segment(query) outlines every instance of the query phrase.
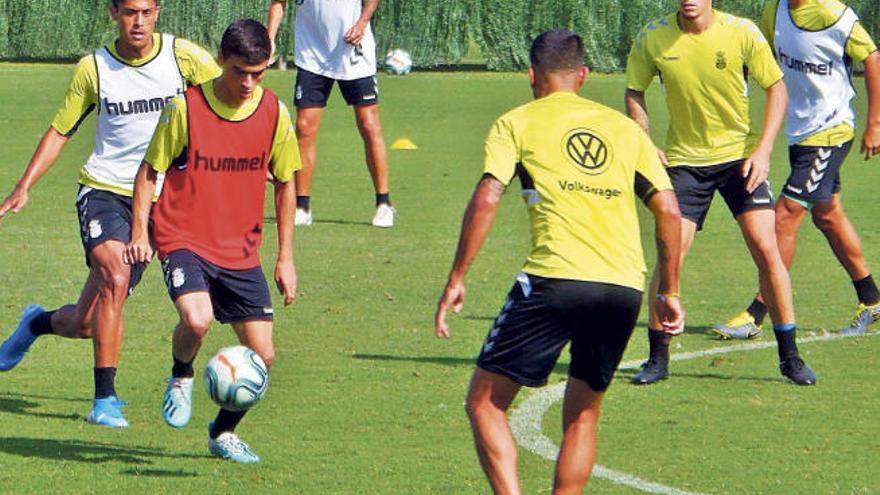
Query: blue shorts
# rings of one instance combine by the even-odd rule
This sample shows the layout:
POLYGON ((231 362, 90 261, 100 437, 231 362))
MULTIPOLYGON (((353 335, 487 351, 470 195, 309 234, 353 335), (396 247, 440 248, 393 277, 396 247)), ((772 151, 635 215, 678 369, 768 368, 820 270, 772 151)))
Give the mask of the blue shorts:
POLYGON ((841 187, 840 176, 840 170, 844 161, 850 150, 852 141, 840 145, 831 147, 824 147, 793 145, 789 147, 789 155, 791 171, 781 194, 810 209, 814 203, 829 202, 833 195, 839 192, 841 187))
MULTIPOLYGON (((81 240, 85 254, 86 265, 91 268, 90 252, 97 246, 109 240, 114 240, 127 244, 131 241, 132 219, 132 198, 108 191, 88 188, 82 185, 76 204, 79 219, 81 240)), ((140 263, 131 266, 131 273, 129 283, 129 293, 130 295, 141 279, 147 264, 140 263)))
POLYGON ((603 391, 607 389, 618 366, 636 323, 641 303, 642 292, 634 289, 612 284, 547 278, 520 272, 484 344, 476 364, 484 370, 503 375, 522 385, 533 387, 545 385, 565 345, 570 342, 571 361, 568 372, 569 376, 585 381, 594 391, 603 391))
POLYGON ((300 108, 325 107, 332 89, 334 81, 337 82, 344 99, 348 105, 355 106, 377 104, 379 99, 378 83, 375 75, 352 80, 335 80, 331 78, 310 72, 298 67, 296 77, 294 99, 295 106, 300 108))
POLYGON ((759 209, 773 209, 774 205, 771 189, 768 180, 761 184, 751 193, 745 191, 745 180, 742 176, 741 169, 744 160, 737 160, 732 162, 708 166, 678 166, 668 167, 667 171, 673 186, 678 201, 682 216, 692 221, 697 225, 697 229, 701 230, 716 190, 720 193, 727 205, 730 212, 735 218, 747 211, 759 209))
POLYGON ((215 319, 222 323, 229 323, 256 320, 273 320, 273 311, 269 289, 261 267, 241 270, 224 269, 200 257, 193 252, 185 249, 170 252, 162 261, 162 268, 169 295, 174 302, 182 295, 192 292, 208 292, 211 299, 215 319))

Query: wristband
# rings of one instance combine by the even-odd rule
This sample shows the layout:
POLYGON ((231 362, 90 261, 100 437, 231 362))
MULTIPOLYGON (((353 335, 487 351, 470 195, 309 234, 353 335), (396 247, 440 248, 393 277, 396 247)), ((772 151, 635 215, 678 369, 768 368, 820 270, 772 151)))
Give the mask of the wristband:
POLYGON ((668 299, 673 298, 677 298, 681 299, 679 293, 675 292, 667 294, 665 294, 657 293, 656 298, 660 301, 664 303, 668 301, 668 299))

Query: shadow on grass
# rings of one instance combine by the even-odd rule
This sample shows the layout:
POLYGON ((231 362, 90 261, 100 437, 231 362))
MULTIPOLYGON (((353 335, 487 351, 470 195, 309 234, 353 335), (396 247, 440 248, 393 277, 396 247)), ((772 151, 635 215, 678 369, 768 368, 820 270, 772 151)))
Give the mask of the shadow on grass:
POLYGON ((120 471, 120 474, 135 476, 139 476, 163 478, 175 478, 194 477, 198 477, 198 473, 180 470, 142 469, 135 468, 133 469, 127 469, 120 471))
MULTIPOLYGON (((41 397, 39 396, 26 396, 18 394, 2 394, 0 397, 0 412, 52 419, 75 420, 82 420, 84 417, 76 413, 53 413, 36 411, 35 409, 40 407, 41 403, 29 399, 41 397)), ((62 400, 69 400, 73 401, 77 399, 59 399, 62 400)))
POLYGON ((321 220, 314 220, 313 223, 320 224, 327 224, 350 225, 361 225, 372 226, 370 222, 364 221, 335 220, 333 219, 325 219, 321 220))
MULTIPOLYGON (((731 381, 754 382, 784 383, 788 381, 782 377, 753 376, 717 373, 685 373, 675 372, 673 368, 670 373, 669 380, 686 380, 690 379, 703 380, 731 381)), ((615 379, 627 381, 640 371, 640 369, 620 369, 615 374, 615 379)))
MULTIPOLYGON (((371 354, 357 353, 352 355, 352 359, 374 361, 390 361, 437 364, 457 367, 461 366, 474 367, 476 362, 476 358, 463 358, 436 356, 403 356, 380 354, 371 354)), ((552 374, 568 374, 569 365, 565 363, 560 363, 555 366, 552 374)))
POLYGON ((208 455, 185 454, 169 452, 161 449, 122 446, 77 440, 65 440, 19 437, 0 437, 0 452, 27 457, 35 457, 49 460, 70 461, 95 464, 114 462, 130 464, 151 464, 153 458, 208 458, 208 455))

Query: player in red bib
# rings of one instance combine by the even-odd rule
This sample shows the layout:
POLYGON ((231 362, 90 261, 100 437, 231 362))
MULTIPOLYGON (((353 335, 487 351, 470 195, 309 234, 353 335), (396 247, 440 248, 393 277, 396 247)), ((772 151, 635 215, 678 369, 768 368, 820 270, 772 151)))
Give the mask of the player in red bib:
MULTIPOLYGON (((300 166, 297 142, 288 111, 274 93, 259 86, 269 62, 271 47, 266 28, 253 19, 234 22, 224 33, 219 54, 224 73, 218 78, 190 89, 164 110, 136 179, 133 211, 134 215, 132 241, 126 248, 126 263, 148 262, 152 253, 147 224, 158 173, 166 173, 165 184, 154 210, 154 239, 169 291, 180 317, 173 336, 173 366, 163 402, 163 417, 170 426, 181 428, 187 424, 191 416, 194 359, 213 320, 231 324, 242 344, 255 350, 270 367, 274 359, 271 297, 258 257, 262 238, 266 176, 272 174, 278 232, 278 256, 274 278, 287 306, 295 298, 296 276, 293 260, 293 212, 295 201, 293 174, 300 166)), ((209 450, 216 456, 244 463, 259 462, 259 458, 233 431, 246 413, 222 409, 209 427, 209 450)))

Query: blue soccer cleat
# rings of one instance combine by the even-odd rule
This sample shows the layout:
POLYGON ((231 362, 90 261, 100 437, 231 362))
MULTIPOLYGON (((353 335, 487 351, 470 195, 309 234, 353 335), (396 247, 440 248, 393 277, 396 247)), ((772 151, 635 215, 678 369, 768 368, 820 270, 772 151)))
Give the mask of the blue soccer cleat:
MULTIPOLYGON (((213 455, 224 459, 246 464, 258 463, 261 459, 250 448, 250 447, 235 434, 231 432, 223 432, 215 439, 209 436, 208 443, 209 450, 213 455)), ((212 428, 213 423, 209 424, 209 433, 212 428)))
POLYGON ((23 311, 20 321, 16 329, 6 340, 0 347, 0 371, 8 371, 15 367, 24 357, 37 337, 31 333, 30 325, 34 318, 35 318, 44 312, 44 308, 38 305, 28 305, 23 311))
POLYGON ((181 428, 187 425, 191 417, 192 409, 193 377, 183 377, 177 378, 173 377, 168 379, 168 383, 163 400, 162 415, 167 424, 175 428, 181 428))
POLYGON ((114 428, 128 428, 129 424, 123 415, 121 409, 126 403, 120 400, 115 396, 98 399, 94 399, 92 409, 87 417, 87 421, 92 424, 114 428))

